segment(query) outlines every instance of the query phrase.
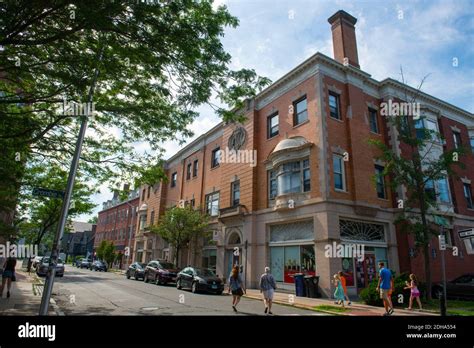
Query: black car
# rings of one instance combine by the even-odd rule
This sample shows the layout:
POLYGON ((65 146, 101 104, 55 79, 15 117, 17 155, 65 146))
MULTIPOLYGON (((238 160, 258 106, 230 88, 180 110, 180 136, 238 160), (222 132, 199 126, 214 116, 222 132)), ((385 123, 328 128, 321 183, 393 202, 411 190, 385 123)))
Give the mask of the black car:
POLYGON ((177 284, 177 289, 187 288, 191 289, 194 294, 201 291, 213 293, 221 295, 224 289, 224 285, 222 281, 212 270, 208 269, 197 268, 191 267, 187 267, 178 273, 177 284))
MULTIPOLYGON (((474 300, 474 274, 465 274, 457 278, 446 283, 446 290, 447 298, 460 299, 470 299, 474 300)), ((432 286, 432 296, 435 298, 441 298, 443 295, 443 283, 439 283, 432 286)))
POLYGON ((102 271, 107 272, 107 266, 103 261, 97 260, 91 263, 90 270, 97 271, 102 271))
POLYGON ((147 282, 151 280, 157 284, 162 284, 175 283, 177 278, 177 274, 179 270, 175 265, 167 261, 161 260, 156 260, 149 262, 145 269, 144 276, 144 281, 147 282))
POLYGON ((128 268, 126 272, 126 276, 129 280, 132 276, 136 280, 140 279, 144 279, 144 273, 146 265, 145 263, 133 262, 128 268))

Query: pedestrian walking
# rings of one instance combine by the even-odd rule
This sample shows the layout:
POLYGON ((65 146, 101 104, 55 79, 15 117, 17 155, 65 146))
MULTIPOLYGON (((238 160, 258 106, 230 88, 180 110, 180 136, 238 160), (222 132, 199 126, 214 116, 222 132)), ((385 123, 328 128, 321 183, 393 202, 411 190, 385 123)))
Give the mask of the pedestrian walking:
POLYGON ((2 283, 0 287, 0 298, 3 297, 3 292, 5 285, 6 283, 7 285, 7 298, 11 297, 10 296, 11 286, 11 282, 16 280, 15 272, 16 262, 16 258, 10 257, 9 257, 4 264, 3 269, 2 279, 2 283))
POLYGON ((239 272, 239 268, 238 266, 234 266, 232 270, 231 274, 229 278, 229 286, 228 293, 232 292, 233 299, 232 302, 232 307, 234 311, 234 312, 238 312, 236 307, 237 305, 240 301, 241 296, 246 292, 242 279, 239 272))
POLYGON ((2 276, 3 272, 4 264, 6 260, 6 258, 2 256, 0 256, 0 277, 2 276))
POLYGON ((276 290, 276 283, 273 276, 270 272, 270 268, 265 266, 265 273, 261 275, 260 282, 260 291, 263 295, 265 308, 264 313, 273 314, 271 310, 274 293, 274 290, 276 290))
POLYGON ((345 277, 342 271, 339 271, 338 274, 341 281, 341 284, 343 288, 344 292, 344 296, 347 301, 348 301, 348 305, 351 305, 351 302, 348 296, 347 291, 347 285, 346 287, 347 282, 345 277))
POLYGON ((334 295, 336 300, 335 303, 338 304, 342 304, 343 309, 345 307, 344 302, 345 298, 344 297, 344 289, 343 289, 341 280, 339 274, 335 273, 333 277, 334 277, 334 284, 336 288, 334 295))
POLYGON ((412 310, 413 300, 415 298, 417 302, 420 310, 422 310, 422 306, 420 298, 420 292, 418 288, 418 282, 417 278, 415 274, 410 274, 409 276, 410 282, 406 281, 406 287, 403 289, 410 289, 410 294, 409 305, 408 310, 412 310))
POLYGON ((379 262, 379 268, 380 268, 378 281, 377 290, 380 294, 380 297, 383 301, 386 313, 384 313, 384 317, 393 314, 394 310, 393 309, 393 305, 389 293, 393 292, 392 285, 393 287, 392 279, 392 275, 391 271, 387 268, 385 268, 384 262, 379 262))

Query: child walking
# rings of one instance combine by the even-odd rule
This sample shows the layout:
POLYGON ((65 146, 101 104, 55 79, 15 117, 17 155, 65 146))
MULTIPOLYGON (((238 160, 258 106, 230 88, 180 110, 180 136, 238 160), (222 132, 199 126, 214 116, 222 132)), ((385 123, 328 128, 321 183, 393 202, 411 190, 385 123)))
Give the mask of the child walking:
POLYGON ((412 310, 413 302, 413 300, 415 297, 418 304, 420 310, 422 309, 422 305, 420 299, 420 292, 417 286, 418 284, 417 278, 416 278, 415 274, 410 274, 409 278, 410 282, 406 281, 406 287, 403 289, 409 289, 411 290, 408 310, 412 310))
POLYGON ((335 303, 338 304, 340 303, 344 309, 344 299, 345 301, 344 291, 340 277, 338 274, 335 274, 334 277, 334 284, 336 287, 334 294, 336 301, 335 303))

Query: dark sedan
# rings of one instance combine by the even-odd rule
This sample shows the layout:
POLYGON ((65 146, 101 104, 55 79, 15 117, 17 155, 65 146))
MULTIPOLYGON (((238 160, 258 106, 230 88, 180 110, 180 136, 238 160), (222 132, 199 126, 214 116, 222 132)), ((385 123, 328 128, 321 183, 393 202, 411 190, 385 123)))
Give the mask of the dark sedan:
POLYGON ((132 277, 136 280, 140 279, 144 279, 144 272, 146 265, 147 264, 137 262, 133 262, 128 268, 126 272, 126 276, 128 280, 132 277))
MULTIPOLYGON (((460 299, 469 299, 474 300, 474 274, 465 274, 451 281, 447 282, 446 286, 446 290, 447 298, 460 299)), ((432 294, 434 298, 440 298, 443 294, 443 284, 439 283, 434 285, 432 294)))
POLYGON ((90 270, 97 271, 102 271, 107 272, 107 266, 103 261, 97 260, 91 263, 90 270))
POLYGON ((191 289, 193 293, 201 292, 207 292, 216 294, 221 295, 224 289, 224 285, 222 281, 212 270, 208 269, 195 268, 191 267, 187 267, 182 271, 178 273, 177 284, 177 289, 187 288, 191 289))
POLYGON ((179 271, 175 265, 167 261, 159 260, 156 260, 149 262, 145 269, 144 276, 144 281, 147 282, 151 280, 158 284, 162 284, 175 283, 177 278, 177 274, 179 271))

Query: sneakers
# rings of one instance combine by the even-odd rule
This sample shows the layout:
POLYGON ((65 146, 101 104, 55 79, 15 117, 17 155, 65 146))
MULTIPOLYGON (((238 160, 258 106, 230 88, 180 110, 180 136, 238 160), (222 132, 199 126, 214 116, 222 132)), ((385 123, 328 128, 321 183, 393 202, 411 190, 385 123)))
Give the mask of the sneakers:
POLYGON ((266 314, 268 311, 268 307, 266 307, 264 313, 266 314))
POLYGON ((232 306, 234 312, 237 312, 237 310, 235 306, 232 306))
POLYGON ((270 310, 268 313, 269 315, 273 315, 273 314, 270 310))

